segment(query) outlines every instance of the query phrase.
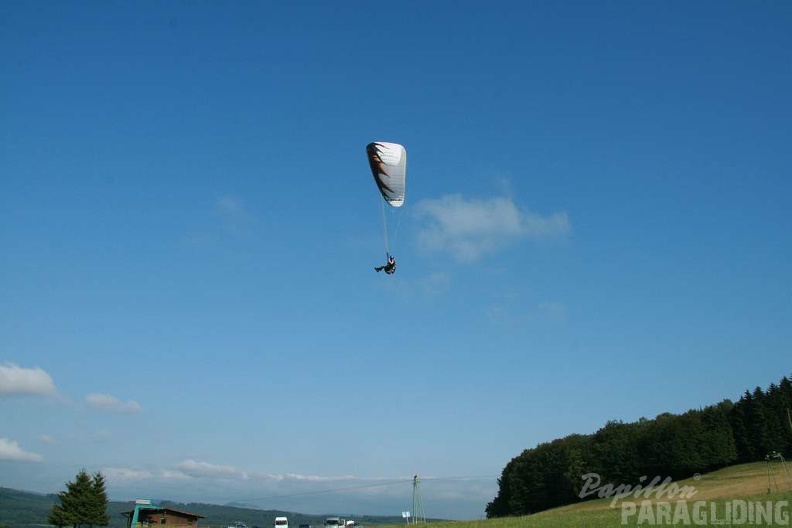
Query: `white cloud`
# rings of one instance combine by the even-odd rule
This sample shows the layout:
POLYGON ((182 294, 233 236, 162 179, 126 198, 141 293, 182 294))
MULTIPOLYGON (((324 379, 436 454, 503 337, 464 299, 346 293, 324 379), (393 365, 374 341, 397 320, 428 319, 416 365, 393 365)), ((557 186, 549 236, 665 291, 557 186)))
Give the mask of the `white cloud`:
POLYGON ((39 440, 43 443, 48 444, 56 444, 57 442, 53 436, 47 434, 43 434, 39 436, 39 440))
POLYGON ((86 396, 85 399, 86 403, 91 407, 112 412, 128 414, 141 412, 142 408, 136 401, 132 400, 124 402, 109 394, 91 393, 86 396))
POLYGON ((144 480, 152 478, 155 476, 152 472, 145 470, 140 470, 127 468, 107 467, 102 469, 102 473, 108 480, 119 481, 131 481, 144 480))
POLYGON ((290 482, 297 483, 325 483, 357 481, 362 480, 351 475, 329 477, 325 476, 292 473, 278 474, 243 470, 231 465, 221 465, 188 459, 178 463, 172 468, 163 468, 155 470, 115 467, 107 467, 102 470, 103 474, 110 479, 118 481, 136 481, 154 479, 176 480, 197 479, 220 479, 255 480, 266 483, 279 484, 290 482))
POLYGON ((102 469, 102 473, 111 481, 116 484, 151 480, 162 481, 183 481, 191 479, 192 477, 179 470, 163 469, 152 471, 152 470, 118 467, 106 467, 102 469))
POLYGON ((187 460, 180 462, 177 466, 178 469, 189 476, 198 477, 229 477, 241 475, 241 472, 233 466, 225 465, 216 465, 205 462, 200 462, 193 460, 187 460))
POLYGON ((556 238, 565 236, 571 231, 571 225, 566 212, 555 213, 548 216, 542 216, 529 210, 520 210, 510 197, 498 197, 485 200, 475 199, 467 200, 460 195, 449 195, 436 199, 429 199, 419 202, 414 209, 418 217, 426 222, 419 233, 418 240, 421 247, 427 250, 449 252, 459 260, 473 261, 487 253, 495 251, 522 238, 556 238))
POLYGON ((192 478, 188 475, 180 471, 177 471, 166 469, 159 471, 158 478, 169 480, 186 480, 192 478))
POLYGON ((55 386, 52 379, 48 373, 39 368, 23 368, 11 363, 6 363, 0 366, 0 395, 7 394, 27 394, 47 396, 52 396, 56 394, 55 386))
POLYGON ((338 477, 330 477, 315 475, 305 475, 292 473, 287 474, 277 476, 278 481, 286 478, 298 481, 317 482, 323 482, 341 480, 355 478, 350 476, 338 477))
POLYGON ((0 438, 0 460, 28 461, 33 462, 37 462, 44 459, 41 455, 25 451, 18 446, 17 442, 4 438, 0 438))

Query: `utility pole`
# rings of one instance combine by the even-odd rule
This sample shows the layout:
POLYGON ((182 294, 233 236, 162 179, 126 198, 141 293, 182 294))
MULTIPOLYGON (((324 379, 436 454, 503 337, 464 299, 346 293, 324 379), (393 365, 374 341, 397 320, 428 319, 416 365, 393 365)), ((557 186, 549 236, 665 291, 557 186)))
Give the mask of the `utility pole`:
POLYGON ((413 480, 413 509, 412 513, 413 517, 413 524, 424 523, 426 522, 422 498, 420 490, 420 481, 418 475, 416 474, 413 480))
POLYGON ((765 460, 766 460, 768 475, 768 493, 771 493, 774 485, 776 491, 780 491, 776 480, 775 471, 773 460, 778 460, 789 484, 792 486, 792 477, 787 467, 785 459, 781 453, 775 451, 766 455, 765 460))

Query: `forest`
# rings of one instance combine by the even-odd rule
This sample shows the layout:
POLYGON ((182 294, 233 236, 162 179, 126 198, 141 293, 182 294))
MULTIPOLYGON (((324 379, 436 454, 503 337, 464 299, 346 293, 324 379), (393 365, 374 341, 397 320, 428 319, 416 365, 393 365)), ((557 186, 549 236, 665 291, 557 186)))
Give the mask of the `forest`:
POLYGON ((792 383, 787 375, 777 384, 773 383, 766 390, 757 387, 752 391, 747 390, 736 403, 729 400, 681 414, 662 413, 653 419, 643 418, 631 423, 609 421, 592 435, 574 434, 526 449, 505 466, 498 481, 499 489, 496 496, 486 507, 487 518, 525 515, 597 497, 580 493, 584 483, 583 475, 598 474, 602 486, 635 485, 652 481, 656 477, 679 480, 735 464, 792 456, 792 383))

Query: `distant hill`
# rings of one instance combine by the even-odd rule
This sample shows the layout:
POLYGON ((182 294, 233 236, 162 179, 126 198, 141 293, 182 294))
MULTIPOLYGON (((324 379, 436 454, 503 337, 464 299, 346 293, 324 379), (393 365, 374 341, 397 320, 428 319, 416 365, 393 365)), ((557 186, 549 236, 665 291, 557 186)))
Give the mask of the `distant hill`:
MULTIPOLYGON (((324 523, 326 515, 313 515, 275 510, 264 510, 237 504, 219 505, 200 503, 181 503, 158 499, 158 504, 175 509, 191 512, 204 517, 199 523, 199 528, 220 527, 233 526, 234 522, 241 522, 252 528, 272 528, 275 516, 289 516, 290 525, 309 524, 316 528, 324 523)), ((0 487, 0 525, 5 524, 15 528, 28 528, 46 524, 49 511, 57 501, 57 495, 30 492, 0 487)), ((131 501, 126 502, 112 501, 107 505, 111 520, 110 528, 125 528, 126 517, 121 514, 133 510, 135 504, 131 501)), ((386 516, 363 516, 352 517, 357 523, 366 526, 403 523, 402 517, 386 516)))
POLYGON ((55 495, 50 495, 21 491, 8 488, 0 487, 0 524, 8 524, 12 526, 28 526, 28 525, 45 523, 50 509, 57 498, 55 495))

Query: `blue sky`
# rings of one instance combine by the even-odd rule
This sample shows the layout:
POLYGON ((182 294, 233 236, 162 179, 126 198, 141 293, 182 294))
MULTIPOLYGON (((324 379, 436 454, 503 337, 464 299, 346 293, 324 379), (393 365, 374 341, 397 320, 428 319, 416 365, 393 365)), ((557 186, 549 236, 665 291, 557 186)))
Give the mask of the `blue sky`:
POLYGON ((792 231, 790 219, 792 119, 792 4, 785 2, 402 2, 386 4, 355 2, 6 2, 0 9, 0 486, 56 492, 81 469, 105 472, 112 500, 150 497, 183 501, 239 502, 309 513, 399 514, 411 506, 413 474, 421 474, 426 515, 460 519, 481 517, 506 463, 524 449, 572 433, 591 433, 610 419, 629 421, 711 404, 790 374, 792 231), (367 142, 401 142, 408 151, 407 197, 393 249, 399 270, 390 278, 371 270, 384 260, 379 198, 364 153, 367 142))

